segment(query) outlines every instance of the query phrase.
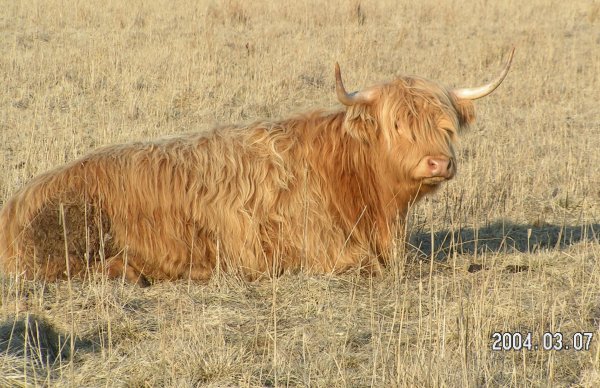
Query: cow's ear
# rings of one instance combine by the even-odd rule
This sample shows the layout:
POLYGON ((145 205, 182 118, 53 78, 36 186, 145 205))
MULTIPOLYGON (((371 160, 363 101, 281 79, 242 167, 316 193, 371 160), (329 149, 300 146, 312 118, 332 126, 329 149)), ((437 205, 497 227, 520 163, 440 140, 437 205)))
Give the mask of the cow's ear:
POLYGON ((358 105, 349 106, 347 109, 344 122, 345 131, 351 136, 356 139, 363 142, 370 142, 376 134, 378 124, 376 118, 372 112, 372 106, 364 104, 356 104, 358 105))
POLYGON ((457 111, 460 127, 467 127, 475 121, 475 116, 474 107, 472 101, 464 99, 457 99, 453 102, 457 111))

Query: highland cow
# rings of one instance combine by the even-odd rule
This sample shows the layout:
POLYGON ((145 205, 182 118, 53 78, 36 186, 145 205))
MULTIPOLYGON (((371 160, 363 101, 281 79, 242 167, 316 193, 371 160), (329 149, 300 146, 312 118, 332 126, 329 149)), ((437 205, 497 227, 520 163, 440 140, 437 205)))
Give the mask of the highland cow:
POLYGON ((475 119, 472 100, 489 95, 504 79, 510 66, 514 49, 500 75, 490 83, 476 88, 450 89, 425 79, 407 76, 354 93, 346 93, 337 63, 335 69, 337 98, 346 108, 332 112, 317 111, 275 122, 259 122, 243 127, 230 126, 149 142, 141 142, 104 147, 64 166, 39 175, 7 201, 0 214, 0 259, 4 272, 48 280, 105 272, 110 277, 123 277, 132 282, 147 286, 149 279, 209 279, 216 269, 240 274, 249 280, 299 270, 311 273, 337 273, 356 267, 375 274, 390 260, 393 240, 409 205, 455 176, 457 169, 454 146, 458 133, 475 119))

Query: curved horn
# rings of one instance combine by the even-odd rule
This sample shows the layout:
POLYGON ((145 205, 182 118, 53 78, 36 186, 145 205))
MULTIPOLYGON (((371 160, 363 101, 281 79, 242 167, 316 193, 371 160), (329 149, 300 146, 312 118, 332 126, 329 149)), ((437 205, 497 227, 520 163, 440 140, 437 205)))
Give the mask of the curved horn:
POLYGON ((341 74, 339 65, 336 61, 335 67, 336 89, 336 93, 339 101, 346 106, 350 106, 363 103, 364 104, 372 102, 372 96, 366 94, 362 92, 347 93, 344 86, 341 78, 341 74))
POLYGON ((511 65, 515 48, 513 47, 508 60, 501 73, 496 79, 489 83, 483 86, 476 87, 470 88, 459 88, 452 91, 455 96, 462 99, 473 100, 484 97, 488 95, 494 91, 503 81, 507 74, 511 65))

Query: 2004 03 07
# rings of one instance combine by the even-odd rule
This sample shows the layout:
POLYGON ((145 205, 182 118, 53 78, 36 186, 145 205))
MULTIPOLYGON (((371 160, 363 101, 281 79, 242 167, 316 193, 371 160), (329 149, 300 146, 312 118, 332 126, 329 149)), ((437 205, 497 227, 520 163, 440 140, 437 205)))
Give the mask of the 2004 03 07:
POLYGON ((589 351, 593 337, 593 332, 576 332, 569 334, 564 334, 561 332, 545 332, 538 338, 530 332, 494 332, 491 336, 492 341, 491 350, 495 351, 546 350, 554 350, 558 351, 563 350, 589 351))

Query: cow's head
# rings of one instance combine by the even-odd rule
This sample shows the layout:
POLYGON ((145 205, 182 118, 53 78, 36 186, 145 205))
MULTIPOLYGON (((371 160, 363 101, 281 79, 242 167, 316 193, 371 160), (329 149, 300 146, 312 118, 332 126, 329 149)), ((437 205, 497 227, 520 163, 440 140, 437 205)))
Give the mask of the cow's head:
POLYGON ((378 144, 379 156, 387 159, 386 164, 392 175, 404 184, 411 182, 422 187, 423 191, 429 191, 442 182, 453 178, 457 170, 457 164, 455 159, 454 144, 460 131, 474 121, 474 111, 472 100, 486 96, 496 89, 504 79, 509 69, 514 51, 513 49, 505 66, 501 73, 495 80, 483 86, 472 88, 450 89, 428 80, 416 77, 403 77, 389 83, 375 86, 353 93, 347 93, 342 81, 339 67, 336 63, 336 90, 339 101, 347 107, 344 129, 352 137, 367 144, 378 144))

